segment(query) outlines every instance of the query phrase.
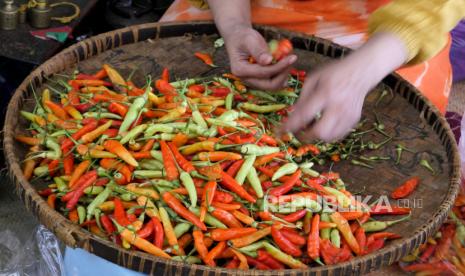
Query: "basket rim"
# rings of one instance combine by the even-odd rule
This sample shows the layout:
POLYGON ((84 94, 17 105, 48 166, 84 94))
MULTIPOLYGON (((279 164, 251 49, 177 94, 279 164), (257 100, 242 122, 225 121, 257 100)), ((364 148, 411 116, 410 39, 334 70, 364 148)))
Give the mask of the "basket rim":
MULTIPOLYGON (((70 58, 75 50, 81 47, 87 47, 92 41, 103 40, 116 34, 120 34, 124 32, 135 32, 140 29, 155 28, 158 40, 161 27, 203 25, 214 25, 212 21, 189 21, 185 22, 151 23, 132 26, 97 35, 70 46, 54 56, 31 72, 16 90, 9 103, 5 119, 4 132, 4 154, 10 174, 15 180, 17 193, 19 193, 22 201, 26 204, 25 197, 29 195, 37 206, 25 206, 30 210, 36 208, 46 211, 34 215, 51 230, 68 246, 79 247, 89 250, 91 240, 125 253, 136 256, 146 261, 154 261, 184 267, 199 269, 208 272, 223 273, 240 272, 236 270, 221 268, 214 268, 203 265, 196 265, 160 258, 144 252, 127 250, 97 236, 74 224, 62 215, 48 206, 43 198, 38 195, 35 189, 23 176, 19 160, 15 153, 14 137, 17 114, 22 101, 31 82, 37 77, 50 74, 54 67, 55 62, 61 64, 63 59, 70 58), (57 219, 62 228, 53 227, 47 216, 57 219)), ((396 252, 396 259, 400 259, 399 250, 405 245, 411 250, 419 243, 421 239, 436 230, 446 218, 458 193, 460 177, 460 159, 456 142, 451 129, 443 116, 433 104, 411 84, 394 72, 390 77, 394 77, 414 93, 437 118, 435 124, 439 124, 445 132, 446 139, 449 143, 451 156, 447 156, 450 162, 450 173, 449 188, 438 210, 432 214, 430 219, 420 226, 409 237, 403 238, 400 244, 390 244, 378 251, 364 256, 357 256, 353 260, 339 264, 320 267, 310 267, 306 269, 290 269, 282 271, 259 271, 255 270, 241 271, 240 273, 246 275, 252 274, 269 275, 295 273, 302 273, 332 271, 350 266, 354 270, 362 272, 370 272, 372 268, 362 265, 378 256, 384 257, 388 252, 396 252)), ((255 28, 264 33, 269 32, 279 35, 297 37, 312 41, 321 42, 342 50, 341 56, 350 51, 350 49, 321 38, 315 36, 262 25, 254 25, 255 28)), ((111 49, 140 42, 135 39, 130 43, 123 43, 85 57, 84 60, 111 49)), ((67 68, 66 64, 62 64, 62 69, 67 68)), ((73 63, 79 63, 78 58, 73 63)), ((444 141, 440 146, 445 147, 444 141)), ((434 126, 428 123, 429 127, 434 126)))

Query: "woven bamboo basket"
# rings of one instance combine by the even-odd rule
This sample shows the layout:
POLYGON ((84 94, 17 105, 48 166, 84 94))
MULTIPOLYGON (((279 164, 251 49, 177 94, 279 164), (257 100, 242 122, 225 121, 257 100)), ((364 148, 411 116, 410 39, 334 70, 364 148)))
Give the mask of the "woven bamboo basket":
MULTIPOLYGON (((31 184, 22 176, 21 164, 27 149, 14 140, 14 136, 26 129, 28 123, 19 116, 19 110, 32 110, 34 105, 32 91, 39 93, 47 78, 56 73, 71 72, 76 69, 85 72, 95 72, 104 62, 109 63, 127 76, 133 69, 137 69, 133 81, 141 83, 145 74, 159 76, 163 67, 168 67, 175 77, 204 76, 225 72, 229 66, 225 49, 213 49, 213 41, 218 37, 216 27, 210 22, 191 22, 179 24, 145 24, 118 30, 93 37, 72 46, 58 54, 33 71, 17 89, 8 107, 4 131, 4 150, 10 173, 15 182, 17 193, 28 209, 65 244, 72 247, 79 247, 119 265, 138 271, 158 275, 331 275, 356 275, 370 272, 395 262, 418 246, 437 230, 446 218, 458 191, 460 176, 460 162, 456 143, 447 122, 434 106, 411 85, 395 74, 388 76, 377 90, 368 96, 364 108, 364 116, 371 116, 380 91, 386 89, 393 92, 388 101, 381 103, 378 109, 387 129, 393 130, 396 134, 395 142, 416 149, 416 153, 400 164, 390 161, 379 164, 374 170, 350 166, 343 162, 336 165, 333 170, 339 171, 351 191, 364 190, 363 193, 378 196, 387 194, 404 179, 412 175, 421 176, 422 182, 416 193, 416 204, 410 220, 393 227, 389 230, 401 234, 403 238, 389 243, 381 250, 337 265, 314 267, 304 270, 260 271, 253 270, 239 271, 195 265, 158 258, 145 253, 126 250, 87 231, 72 223, 59 213, 49 207, 36 191, 43 183, 31 184), (219 68, 208 68, 193 57, 193 52, 200 50, 212 53, 219 68), (433 176, 418 164, 418 160, 426 156, 438 172, 433 176)), ((298 68, 310 69, 330 59, 344 57, 350 50, 325 40, 310 36, 262 26, 255 26, 267 39, 285 37, 290 38, 299 57, 298 68)), ((395 157, 395 149, 391 146, 384 148, 382 154, 395 157)))

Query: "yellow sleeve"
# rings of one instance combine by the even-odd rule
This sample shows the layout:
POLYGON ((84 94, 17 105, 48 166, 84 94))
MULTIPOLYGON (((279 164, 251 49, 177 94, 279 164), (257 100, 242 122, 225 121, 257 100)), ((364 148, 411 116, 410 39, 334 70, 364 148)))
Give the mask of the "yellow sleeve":
POLYGON ((203 10, 208 9, 208 4, 206 0, 189 0, 189 3, 195 7, 203 10))
POLYGON ((368 30, 370 34, 381 32, 387 32, 394 33, 404 41, 409 51, 409 64, 415 64, 426 60, 434 56, 444 47, 447 42, 447 33, 452 30, 465 15, 465 0, 394 0, 394 1, 374 12, 370 17, 368 30))

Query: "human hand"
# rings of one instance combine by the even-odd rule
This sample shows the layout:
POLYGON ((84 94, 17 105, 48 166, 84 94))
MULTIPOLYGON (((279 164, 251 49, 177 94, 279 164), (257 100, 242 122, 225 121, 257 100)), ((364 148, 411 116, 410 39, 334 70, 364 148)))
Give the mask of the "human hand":
POLYGON ((235 75, 241 78, 242 81, 248 85, 257 88, 267 90, 277 90, 286 86, 290 69, 292 65, 298 58, 294 55, 290 55, 280 60, 279 62, 272 64, 273 57, 269 52, 267 43, 261 35, 255 30, 249 26, 235 26, 234 30, 224 36, 226 48, 228 53, 231 65, 231 72, 235 75), (254 65, 248 61, 251 56, 257 61, 254 65))
POLYGON ((346 58, 333 62, 311 73, 304 83, 300 97, 295 105, 294 109, 282 127, 282 131, 295 133, 299 140, 308 142, 314 139, 318 139, 330 142, 343 138, 352 128, 360 120, 364 99, 368 92, 388 74, 403 64, 407 57, 407 51, 402 41, 391 34, 379 34, 374 37, 361 48, 346 58), (314 120, 320 112, 321 118, 314 120))

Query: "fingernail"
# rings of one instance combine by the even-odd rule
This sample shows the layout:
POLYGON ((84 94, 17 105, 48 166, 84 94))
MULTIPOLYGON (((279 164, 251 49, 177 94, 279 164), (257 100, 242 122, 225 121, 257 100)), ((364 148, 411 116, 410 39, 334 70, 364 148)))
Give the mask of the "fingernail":
POLYGON ((260 55, 259 60, 260 64, 265 65, 267 65, 271 63, 272 61, 272 57, 271 55, 267 53, 264 53, 260 55))
POLYGON ((295 55, 291 55, 288 60, 289 65, 294 63, 295 61, 296 63, 297 57, 296 55, 295 55))

